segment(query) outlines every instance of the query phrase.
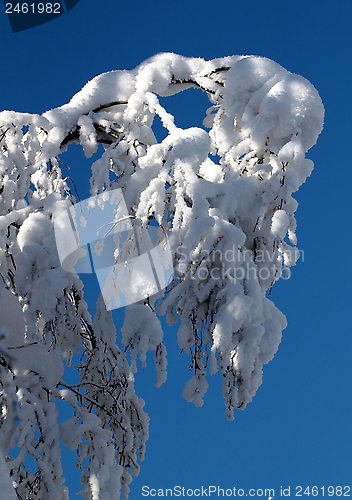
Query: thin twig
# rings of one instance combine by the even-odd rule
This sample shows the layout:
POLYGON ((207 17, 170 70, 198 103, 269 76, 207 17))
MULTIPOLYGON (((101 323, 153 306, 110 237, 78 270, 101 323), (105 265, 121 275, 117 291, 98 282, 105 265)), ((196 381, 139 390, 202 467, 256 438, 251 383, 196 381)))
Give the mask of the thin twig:
POLYGON ((100 111, 109 107, 115 106, 118 105, 124 105, 128 104, 128 101, 116 101, 112 102, 98 106, 97 108, 93 109, 93 112, 96 113, 100 111))
POLYGON ((2 141, 9 129, 8 127, 2 134, 0 138, 0 143, 2 141))

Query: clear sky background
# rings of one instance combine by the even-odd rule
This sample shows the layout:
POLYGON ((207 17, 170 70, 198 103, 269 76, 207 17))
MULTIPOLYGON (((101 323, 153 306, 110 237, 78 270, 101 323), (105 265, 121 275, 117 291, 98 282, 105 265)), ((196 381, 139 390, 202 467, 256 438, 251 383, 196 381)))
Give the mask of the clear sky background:
MULTIPOLYGON (((275 284, 271 298, 290 322, 276 356, 264 369, 263 383, 253 401, 244 411, 237 410, 235 422, 226 421, 220 389, 221 378, 213 375, 203 408, 197 408, 183 399, 182 390, 188 377, 188 357, 179 355, 174 328, 165 332, 169 355, 169 373, 167 382, 160 389, 154 388, 154 366, 151 358, 146 369, 140 369, 136 376, 137 393, 147 401, 145 408, 150 417, 150 436, 140 474, 131 485, 131 500, 140 500, 142 486, 164 488, 178 485, 190 488, 212 485, 228 488, 274 488, 278 497, 280 487, 290 487, 293 498, 296 486, 352 486, 351 305, 351 160, 348 152, 351 145, 351 33, 352 5, 350 1, 302 0, 291 1, 185 0, 119 2, 115 0, 80 0, 77 6, 62 17, 36 28, 13 34, 3 8, 0 13, 1 70, 0 75, 0 109, 40 113, 65 103, 89 80, 98 74, 114 69, 131 69, 148 57, 166 51, 209 59, 235 54, 252 54, 269 57, 291 71, 308 78, 319 91, 326 109, 325 127, 317 145, 307 154, 315 163, 315 171, 296 195, 300 205, 297 212, 299 248, 304 251, 304 262, 300 261, 292 271, 292 278, 275 284)), ((189 92, 191 98, 184 95, 177 104, 170 98, 170 111, 176 105, 179 118, 175 121, 182 126, 201 125, 205 99, 201 92, 189 92)), ((88 195, 89 162, 79 154, 71 157, 72 175, 81 178, 77 188, 82 199, 88 195)), ((75 498, 76 474, 69 458, 65 458, 65 476, 72 487, 71 498, 75 498)), ((90 293, 93 298, 99 291, 92 280, 90 293)))

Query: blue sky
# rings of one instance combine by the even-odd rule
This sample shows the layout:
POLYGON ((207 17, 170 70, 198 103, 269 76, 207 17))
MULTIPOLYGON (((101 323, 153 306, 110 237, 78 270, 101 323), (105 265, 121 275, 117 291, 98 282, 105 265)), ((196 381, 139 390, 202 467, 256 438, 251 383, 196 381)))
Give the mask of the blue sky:
MULTIPOLYGON (((349 163, 351 96, 351 31, 352 4, 348 1, 300 0, 293 2, 275 0, 242 2, 237 0, 199 1, 194 0, 134 2, 80 0, 76 7, 56 20, 32 29, 13 34, 4 11, 0 13, 1 68, 0 77, 0 109, 40 113, 63 104, 89 80, 102 72, 114 69, 131 69, 148 57, 165 50, 208 59, 235 54, 254 54, 269 57, 291 71, 302 75, 312 82, 320 93, 326 109, 325 127, 317 145, 307 154, 315 163, 315 171, 296 195, 300 205, 297 212, 299 248, 304 251, 304 259, 292 271, 292 277, 275 285, 271 297, 290 322, 276 356, 264 369, 263 383, 253 401, 244 411, 238 411, 234 422, 226 421, 220 390, 220 377, 212 377, 203 408, 197 408, 183 399, 182 390, 188 376, 188 357, 179 355, 174 329, 166 331, 166 338, 169 354, 169 373, 167 382, 159 389, 154 387, 154 367, 151 359, 146 369, 140 369, 136 378, 137 393, 147 401, 145 408, 151 419, 146 458, 142 465, 140 474, 131 485, 131 500, 140 499, 143 484, 155 488, 171 488, 176 485, 192 488, 211 485, 227 488, 274 488, 277 497, 281 486, 291 486, 291 497, 296 493, 295 486, 352 486, 351 373, 351 304, 350 291, 351 269, 349 256, 351 245, 351 167, 349 163)), ((178 108, 181 125, 200 124, 201 95, 196 104, 189 106, 186 96, 178 108)), ((72 157, 82 180, 77 186, 82 198, 87 195, 89 164, 78 154, 72 157)), ((75 489, 75 473, 67 458, 66 478, 75 489)), ((92 283, 92 298, 96 291, 92 283)))

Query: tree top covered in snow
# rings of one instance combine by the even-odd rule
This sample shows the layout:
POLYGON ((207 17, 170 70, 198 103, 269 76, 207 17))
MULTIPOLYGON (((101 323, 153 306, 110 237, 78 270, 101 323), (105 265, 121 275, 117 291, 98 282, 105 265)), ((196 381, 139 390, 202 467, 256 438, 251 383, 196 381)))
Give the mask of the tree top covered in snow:
MULTIPOLYGON (((7 111, 0 112, 0 271, 2 279, 0 359, 3 413, 1 446, 19 495, 35 494, 41 499, 62 500, 67 498, 60 462, 59 440, 79 452, 84 500, 115 500, 121 485, 126 496, 131 476, 138 473, 148 433, 148 420, 133 385, 137 356, 145 363, 147 351, 154 351, 158 386, 166 380, 166 354, 160 317, 165 315, 169 324, 179 323, 178 344, 190 357, 191 377, 184 390, 184 397, 201 407, 208 384, 208 375, 221 371, 227 418, 232 419, 234 408, 244 408, 250 402, 262 380, 262 368, 276 353, 287 320, 266 295, 281 276, 287 277, 298 256, 295 214, 297 203, 292 196, 312 172, 313 163, 304 155, 315 143, 323 125, 324 108, 316 89, 302 77, 292 74, 273 61, 258 56, 232 56, 209 61, 166 53, 151 57, 132 71, 112 71, 95 77, 65 105, 40 115, 7 111), (61 266, 54 233, 55 218, 76 203, 60 157, 73 143, 80 143, 87 158, 98 152, 102 155, 93 162, 90 186, 93 200, 105 192, 120 189, 130 217, 144 229, 155 223, 171 248, 174 274, 166 289, 125 307, 125 323, 117 336, 110 312, 100 298, 93 321, 84 299, 81 279, 61 266), (176 121, 159 100, 190 88, 205 92, 210 100, 203 127, 179 128, 176 121), (73 354, 80 353, 79 382, 73 385, 65 379, 73 354), (56 397, 72 406, 72 417, 58 427, 56 397), (153 130, 156 116, 160 117, 167 137, 158 142, 153 130), (37 472, 29 471, 28 454, 37 462, 37 472)), ((122 254, 121 241, 116 235, 115 260, 122 254)), ((137 242, 131 236, 126 251, 137 242)))

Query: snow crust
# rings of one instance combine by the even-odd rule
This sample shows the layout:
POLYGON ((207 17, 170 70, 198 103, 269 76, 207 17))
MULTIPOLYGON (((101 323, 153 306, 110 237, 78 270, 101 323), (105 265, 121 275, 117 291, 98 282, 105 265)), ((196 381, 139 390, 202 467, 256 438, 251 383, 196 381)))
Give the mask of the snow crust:
POLYGON ((148 351, 154 351, 158 386, 166 380, 166 353, 159 316, 166 314, 169 324, 179 323, 178 344, 189 355, 192 375, 182 395, 201 407, 211 374, 221 372, 227 419, 232 419, 234 408, 243 409, 252 399, 262 381, 262 366, 271 360, 278 347, 287 320, 267 296, 272 286, 296 263, 299 253, 297 248, 294 193, 312 172, 313 164, 304 154, 314 145, 323 125, 324 109, 317 91, 305 78, 289 72, 271 60, 255 56, 232 56, 209 61, 166 53, 149 58, 132 71, 112 71, 95 77, 65 105, 40 115, 7 111, 0 112, 0 269, 3 285, 0 295, 0 342, 3 419, 0 444, 5 456, 10 447, 17 446, 17 456, 7 460, 19 495, 54 500, 67 500, 68 494, 61 471, 59 441, 78 451, 83 487, 81 494, 85 500, 116 500, 121 486, 123 498, 127 498, 131 477, 138 473, 148 435, 148 418, 143 409, 144 403, 133 391, 138 356, 144 366, 148 351), (91 196, 121 188, 127 212, 145 228, 156 219, 173 251, 174 279, 167 289, 125 308, 125 321, 117 342, 111 315, 100 298, 94 321, 87 310, 80 278, 61 266, 54 234, 54 221, 77 201, 70 191, 58 159, 73 141, 80 144, 89 159, 102 142, 105 151, 92 165, 91 196), (158 96, 169 96, 193 87, 207 93, 210 105, 204 116, 204 128, 179 129, 173 116, 160 103, 158 96), (80 351, 79 384, 72 386, 64 381, 63 362, 69 367, 73 353, 80 351), (55 398, 63 399, 72 409, 73 416, 59 427, 55 398), (158 115, 168 135, 158 143, 152 125, 158 115), (36 461, 33 472, 25 465, 28 454, 36 461))
POLYGON ((1 492, 2 498, 6 499, 7 500, 17 500, 17 496, 14 489, 9 476, 9 472, 4 458, 1 451, 0 452, 0 478, 1 492))

